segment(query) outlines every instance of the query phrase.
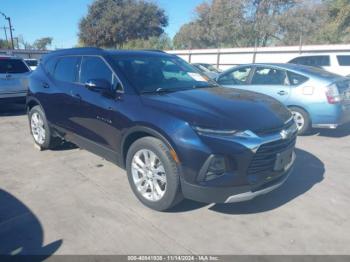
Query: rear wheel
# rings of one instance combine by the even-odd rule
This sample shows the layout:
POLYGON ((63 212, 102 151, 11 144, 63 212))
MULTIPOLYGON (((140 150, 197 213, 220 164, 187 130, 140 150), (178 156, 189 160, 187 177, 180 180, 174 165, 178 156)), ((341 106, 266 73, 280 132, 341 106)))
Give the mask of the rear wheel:
POLYGON ((58 138, 52 136, 52 133, 49 126, 45 115, 41 107, 39 106, 34 106, 29 112, 28 117, 29 115, 29 118, 30 130, 34 140, 35 144, 41 148, 42 149, 47 149, 55 147, 58 144, 59 140, 58 138))
POLYGON ((304 135, 310 132, 311 128, 311 121, 307 112, 304 110, 300 108, 296 107, 290 107, 290 111, 291 111, 298 129, 298 134, 300 135, 304 135))
POLYGON ((182 200, 182 195, 180 191, 180 181, 179 170, 177 164, 173 158, 168 147, 160 140, 152 137, 144 137, 133 143, 128 152, 126 163, 129 183, 133 191, 139 200, 145 205, 155 210, 162 211, 169 209, 178 203, 182 200))

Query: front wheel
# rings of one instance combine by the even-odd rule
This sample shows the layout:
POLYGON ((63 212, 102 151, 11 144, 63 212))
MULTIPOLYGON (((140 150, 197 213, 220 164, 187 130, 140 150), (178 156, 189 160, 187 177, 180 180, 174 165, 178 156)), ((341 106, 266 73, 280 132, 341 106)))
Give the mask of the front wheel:
POLYGON ((311 131, 311 121, 307 112, 300 108, 296 107, 291 107, 290 110, 292 113, 293 117, 298 129, 298 134, 300 135, 304 135, 311 131))
POLYGON ((143 204, 155 210, 162 211, 169 209, 178 203, 182 200, 182 195, 180 191, 180 181, 179 170, 177 164, 173 158, 168 147, 161 140, 151 137, 145 137, 134 142, 128 151, 126 163, 129 183, 134 193, 143 204))

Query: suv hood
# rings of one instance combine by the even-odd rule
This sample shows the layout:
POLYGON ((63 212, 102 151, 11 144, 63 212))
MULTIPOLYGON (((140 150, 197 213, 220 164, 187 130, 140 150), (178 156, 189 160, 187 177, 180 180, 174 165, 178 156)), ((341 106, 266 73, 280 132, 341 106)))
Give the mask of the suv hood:
POLYGON ((292 116, 288 109, 278 101, 265 95, 247 91, 229 88, 216 87, 210 88, 196 89, 156 95, 145 95, 141 96, 142 101, 145 105, 170 114, 186 121, 191 125, 207 128, 221 129, 226 130, 231 129, 244 131, 246 130, 257 131, 261 131, 279 128, 282 128, 285 124, 292 116))

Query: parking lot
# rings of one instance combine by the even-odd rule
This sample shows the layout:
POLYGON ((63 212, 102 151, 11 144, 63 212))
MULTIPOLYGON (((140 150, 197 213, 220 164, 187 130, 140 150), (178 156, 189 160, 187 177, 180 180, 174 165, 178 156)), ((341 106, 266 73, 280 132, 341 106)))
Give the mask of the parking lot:
POLYGON ((54 254, 227 254, 350 254, 350 207, 350 125, 338 130, 320 130, 309 136, 299 137, 297 145, 297 159, 294 173, 282 187, 271 193, 249 202, 225 205, 203 204, 190 201, 185 201, 170 212, 161 213, 150 210, 138 202, 128 185, 126 173, 112 164, 86 151, 78 149, 68 144, 54 151, 39 152, 34 146, 28 130, 26 114, 19 108, 5 107, 0 108, 0 253, 54 254))

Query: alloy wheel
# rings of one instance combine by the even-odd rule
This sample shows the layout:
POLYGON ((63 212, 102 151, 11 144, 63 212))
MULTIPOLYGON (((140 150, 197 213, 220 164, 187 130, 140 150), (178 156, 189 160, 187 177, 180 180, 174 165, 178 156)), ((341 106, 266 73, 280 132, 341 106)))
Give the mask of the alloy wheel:
POLYGON ((300 130, 304 127, 305 123, 305 121, 304 117, 301 113, 294 111, 292 111, 292 112, 294 119, 295 122, 297 126, 298 130, 300 130))
POLYGON ((45 129, 44 122, 40 114, 36 112, 34 112, 31 117, 31 128, 32 134, 34 138, 35 142, 41 145, 45 143, 46 133, 45 129))
POLYGON ((162 162, 156 154, 150 150, 142 149, 135 154, 132 160, 131 167, 133 181, 139 193, 146 199, 150 201, 159 201, 164 195, 166 191, 167 185, 167 181, 164 166, 162 162))

